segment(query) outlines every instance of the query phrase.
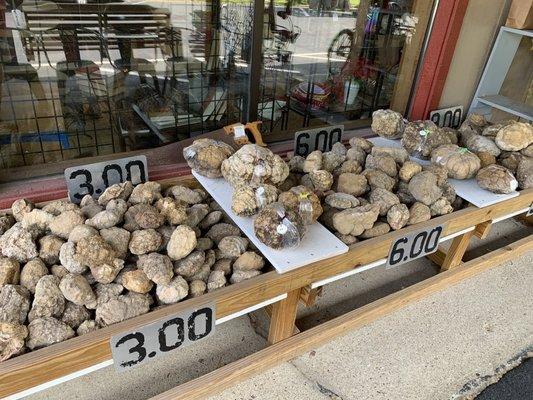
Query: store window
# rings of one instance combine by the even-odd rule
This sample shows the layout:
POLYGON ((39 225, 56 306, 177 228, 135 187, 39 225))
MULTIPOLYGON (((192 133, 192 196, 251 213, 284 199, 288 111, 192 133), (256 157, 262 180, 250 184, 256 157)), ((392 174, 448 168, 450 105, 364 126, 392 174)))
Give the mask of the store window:
POLYGON ((403 111, 408 96, 431 8, 430 2, 395 1, 339 0, 286 1, 274 0, 170 1, 2 0, 2 34, 0 46, 0 155, 1 181, 9 180, 10 171, 33 166, 29 175, 49 173, 56 165, 64 167, 66 162, 81 163, 98 161, 98 157, 160 147, 256 116, 264 121, 263 133, 267 141, 285 140, 301 127, 327 123, 366 124, 373 109, 390 106, 403 111), (255 30, 254 19, 258 22, 256 12, 263 16, 263 29, 255 30), (252 59, 254 44, 260 47, 261 58, 252 59), (260 90, 250 91, 255 84, 260 90))

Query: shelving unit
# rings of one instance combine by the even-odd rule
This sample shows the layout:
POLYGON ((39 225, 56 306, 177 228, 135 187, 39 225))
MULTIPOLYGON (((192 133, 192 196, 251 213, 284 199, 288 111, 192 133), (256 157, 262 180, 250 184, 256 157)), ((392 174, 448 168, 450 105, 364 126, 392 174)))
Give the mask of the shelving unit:
POLYGON ((519 101, 514 100, 500 94, 500 91, 523 36, 533 38, 533 30, 522 30, 506 27, 502 27, 495 42, 479 83, 468 113, 479 113, 485 115, 490 115, 492 107, 533 122, 533 106, 519 101))

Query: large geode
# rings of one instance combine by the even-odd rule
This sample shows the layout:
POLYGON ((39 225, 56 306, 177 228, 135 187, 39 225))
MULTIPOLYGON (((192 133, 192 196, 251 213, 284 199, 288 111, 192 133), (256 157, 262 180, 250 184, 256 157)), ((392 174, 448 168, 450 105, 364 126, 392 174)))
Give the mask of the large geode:
POLYGON ((185 148, 184 147, 183 154, 190 168, 202 175, 211 178, 222 177, 221 168, 222 162, 232 155, 234 153, 234 149, 229 144, 219 141, 207 138, 202 138, 194 141, 192 145, 185 148))
POLYGON ((438 147, 445 144, 451 144, 458 139, 450 132, 450 131, 438 128, 432 121, 427 120, 425 121, 421 121, 409 122, 406 126, 402 139, 402 145, 410 155, 423 159, 427 159, 431 156, 431 152, 438 147))
POLYGON ((282 183, 287 177, 289 173, 289 167, 279 156, 272 153, 269 149, 252 144, 247 144, 230 157, 222 162, 221 172, 224 177, 232 186, 237 187, 245 185, 257 187, 263 184, 268 184, 277 185, 282 183))
POLYGON ((305 233, 305 225, 301 217, 297 211, 280 203, 273 203, 260 211, 254 221, 254 233, 261 242, 270 247, 275 249, 279 249, 295 247, 299 245, 305 233))
POLYGON ((373 132, 382 137, 390 139, 396 139, 402 137, 405 127, 405 123, 402 115, 399 113, 389 109, 382 109, 372 112, 372 121, 371 128, 373 132))

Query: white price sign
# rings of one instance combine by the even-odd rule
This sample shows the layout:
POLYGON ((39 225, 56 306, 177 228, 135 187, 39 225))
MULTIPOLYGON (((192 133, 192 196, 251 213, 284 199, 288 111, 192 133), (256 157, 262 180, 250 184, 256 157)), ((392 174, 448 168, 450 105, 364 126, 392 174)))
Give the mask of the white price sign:
POLYGON ((339 125, 335 126, 328 126, 321 128, 312 129, 301 131, 295 133, 294 152, 295 155, 299 155, 305 157, 313 151, 318 150, 325 152, 330 151, 334 144, 341 141, 344 129, 344 125, 339 125))
POLYGON ((79 203, 84 196, 88 194, 96 198, 107 188, 113 184, 131 181, 134 185, 148 181, 148 176, 147 161, 146 156, 142 155, 95 163, 81 166, 66 168, 64 174, 67 185, 70 200, 74 203, 79 203))
POLYGON ((110 343, 115 369, 120 372, 139 365, 172 351, 199 341, 214 333, 215 323, 215 305, 210 303, 200 308, 185 311, 177 315, 169 316, 131 332, 125 332, 112 337, 110 343))
POLYGON ((434 122, 437 126, 442 127, 448 127, 456 129, 460 127, 463 117, 463 106, 457 106, 444 109, 436 110, 430 112, 430 120, 434 122))
POLYGON ((411 233, 403 237, 398 238, 391 246, 387 260, 386 268, 392 268, 434 252, 437 251, 440 237, 443 231, 443 225, 438 225, 438 226, 426 228, 426 229, 411 233))

